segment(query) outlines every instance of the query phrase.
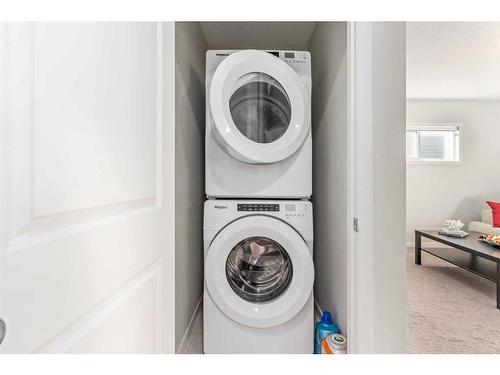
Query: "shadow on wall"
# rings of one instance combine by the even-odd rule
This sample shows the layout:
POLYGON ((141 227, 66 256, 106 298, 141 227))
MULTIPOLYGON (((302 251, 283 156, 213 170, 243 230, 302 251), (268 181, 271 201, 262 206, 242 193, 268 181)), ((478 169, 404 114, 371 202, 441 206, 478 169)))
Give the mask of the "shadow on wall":
POLYGON ((346 55, 347 47, 347 24, 343 22, 319 22, 313 32, 309 46, 312 64, 312 115, 313 157, 313 194, 311 199, 314 206, 314 257, 316 277, 314 291, 316 300, 320 307, 332 312, 335 320, 344 334, 348 335, 347 328, 347 252, 347 223, 345 219, 347 214, 347 146, 345 141, 347 137, 346 87, 347 67, 346 55))
POLYGON ((497 190, 496 192, 491 191, 489 196, 484 196, 468 197, 460 201, 457 206, 453 212, 453 218, 459 219, 465 223, 465 227, 466 229, 471 221, 480 221, 481 217, 481 210, 488 208, 486 201, 491 200, 498 201, 499 198, 497 190))
MULTIPOLYGON (((194 109, 193 114, 196 120, 195 122, 198 128, 199 134, 202 140, 204 140, 205 134, 205 101, 200 102, 199 100, 194 100, 193 96, 188 96, 190 103, 190 107, 194 109)), ((188 86, 188 92, 205 92, 205 86, 204 77, 200 77, 199 75, 193 67, 190 67, 189 73, 188 86)), ((202 142, 203 147, 205 142, 202 142)))
POLYGON ((176 31, 175 114, 176 121, 175 126, 175 197, 176 201, 175 216, 175 252, 175 331, 176 349, 180 349, 184 337, 203 291, 203 240, 202 233, 204 193, 204 140, 205 118, 205 53, 207 46, 198 22, 176 22, 175 27, 176 31))

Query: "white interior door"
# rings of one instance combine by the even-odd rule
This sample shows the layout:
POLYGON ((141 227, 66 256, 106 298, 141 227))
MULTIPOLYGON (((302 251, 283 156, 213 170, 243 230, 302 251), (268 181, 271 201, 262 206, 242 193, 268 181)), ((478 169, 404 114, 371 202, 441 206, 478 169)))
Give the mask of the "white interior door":
POLYGON ((173 78, 173 26, 152 23, 13 23, 1 25, 0 36, 1 89, 0 112, 0 260, 0 317, 6 324, 5 340, 0 346, 0 352, 76 352, 173 352, 173 207, 173 140, 171 114, 173 78))

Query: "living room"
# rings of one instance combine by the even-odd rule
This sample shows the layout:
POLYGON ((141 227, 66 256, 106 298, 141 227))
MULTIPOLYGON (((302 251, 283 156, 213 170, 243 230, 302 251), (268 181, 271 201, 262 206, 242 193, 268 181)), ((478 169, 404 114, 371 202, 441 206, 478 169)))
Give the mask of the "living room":
POLYGON ((500 353, 500 314, 497 287, 500 265, 493 237, 484 238, 492 244, 480 241, 480 234, 500 235, 500 224, 494 221, 493 213, 500 205, 500 177, 498 170, 500 151, 498 141, 500 133, 500 23, 451 22, 445 23, 423 22, 409 22, 407 26, 407 198, 406 234, 408 258, 408 353, 500 353), (446 225, 455 232, 461 230, 470 234, 464 238, 448 237, 438 233, 446 225), (455 220, 444 225, 445 220, 455 220))

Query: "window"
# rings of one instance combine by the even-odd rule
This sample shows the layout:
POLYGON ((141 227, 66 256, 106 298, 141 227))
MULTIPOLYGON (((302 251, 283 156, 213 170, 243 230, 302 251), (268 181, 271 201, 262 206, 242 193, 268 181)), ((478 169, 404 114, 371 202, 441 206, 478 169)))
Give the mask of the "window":
POLYGON ((452 162, 460 162, 460 125, 449 125, 451 124, 441 125, 438 124, 434 125, 408 125, 406 133, 406 156, 408 161, 429 162, 452 162))

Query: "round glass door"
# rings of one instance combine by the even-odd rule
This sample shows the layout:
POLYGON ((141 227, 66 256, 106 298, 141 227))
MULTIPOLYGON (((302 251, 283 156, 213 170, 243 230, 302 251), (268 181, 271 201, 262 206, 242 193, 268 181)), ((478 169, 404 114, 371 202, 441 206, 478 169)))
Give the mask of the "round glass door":
POLYGON ((204 275, 207 294, 222 312, 234 321, 249 327, 272 327, 288 321, 300 311, 311 296, 314 279, 314 269, 312 255, 305 241, 294 228, 278 219, 262 215, 252 215, 237 219, 222 229, 212 241, 205 258, 204 275))
POLYGON ((238 130, 246 137, 254 142, 263 143, 270 143, 279 139, 286 131, 290 123, 291 113, 291 106, 289 98, 285 90, 279 82, 270 76, 264 73, 253 72, 244 75, 236 81, 229 103, 230 111, 232 119, 238 130))
POLYGON ((279 298, 287 289, 291 282, 293 272, 292 263, 290 257, 283 247, 277 242, 265 237, 252 237, 239 242, 230 252, 227 258, 226 265, 226 277, 233 291, 240 297, 246 301, 254 303, 266 303, 271 302, 279 298))
POLYGON ((280 162, 291 156, 300 149, 310 131, 310 91, 296 71, 282 60, 263 51, 243 50, 233 53, 224 59, 217 67, 210 82, 209 95, 209 106, 214 137, 223 150, 231 156, 244 163, 265 164, 280 162))

